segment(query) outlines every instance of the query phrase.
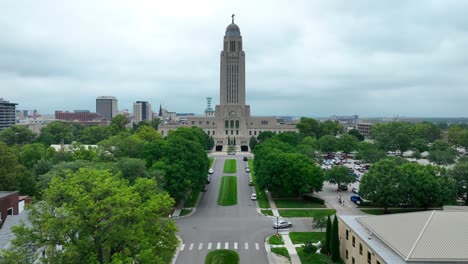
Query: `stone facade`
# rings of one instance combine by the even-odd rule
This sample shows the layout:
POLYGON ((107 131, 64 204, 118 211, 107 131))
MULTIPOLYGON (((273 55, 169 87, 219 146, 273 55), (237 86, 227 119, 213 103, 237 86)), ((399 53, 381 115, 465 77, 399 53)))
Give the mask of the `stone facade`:
POLYGON ((216 105, 214 115, 205 113, 205 116, 193 116, 187 117, 187 121, 183 123, 171 123, 165 122, 159 126, 159 131, 165 136, 172 130, 184 126, 189 127, 194 126, 199 127, 205 131, 208 135, 212 136, 215 142, 216 150, 225 150, 227 145, 235 145, 238 150, 248 151, 250 138, 255 137, 263 131, 271 131, 275 133, 297 132, 296 125, 292 123, 286 123, 274 116, 263 117, 257 116, 251 116, 250 110, 250 106, 246 104, 245 71, 245 53, 243 49, 242 40, 239 27, 234 23, 234 17, 232 23, 227 27, 223 43, 223 49, 220 55, 220 105, 216 105))

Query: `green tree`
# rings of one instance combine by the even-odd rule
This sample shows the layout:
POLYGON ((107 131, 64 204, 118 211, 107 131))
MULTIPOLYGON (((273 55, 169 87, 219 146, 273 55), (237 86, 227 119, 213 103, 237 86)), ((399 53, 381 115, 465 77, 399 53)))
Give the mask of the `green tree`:
POLYGON ((17 154, 13 149, 9 147, 4 143, 0 141, 0 190, 5 191, 19 191, 23 195, 27 195, 34 196, 37 194, 36 183, 34 177, 28 169, 19 163, 18 159, 17 154))
POLYGON ((399 204, 404 202, 404 189, 400 186, 403 181, 402 177, 403 174, 399 166, 399 161, 396 159, 383 159, 373 165, 368 172, 363 175, 360 185, 359 194, 364 198, 384 207, 384 212, 388 214, 388 207, 391 205, 399 204))
POLYGON ((399 133, 394 137, 393 142, 394 149, 399 150, 403 153, 411 147, 411 141, 410 137, 407 134, 403 133, 399 133))
POLYGON ((146 142, 135 135, 130 135, 126 132, 122 133, 109 138, 98 143, 99 147, 101 150, 100 154, 106 156, 100 159, 113 159, 125 157, 138 158, 144 158, 144 151, 146 142))
POLYGON ((40 160, 46 158, 46 148, 43 144, 37 143, 33 143, 35 144, 28 144, 24 145, 19 149, 18 156, 20 163, 30 169, 40 160))
POLYGON ((436 140, 441 138, 441 133, 440 128, 436 125, 432 123, 428 122, 421 122, 423 123, 418 123, 414 125, 410 128, 410 134, 416 139, 420 139, 424 140, 428 142, 432 142, 436 140))
POLYGON ((310 146, 315 149, 319 149, 318 141, 317 139, 310 136, 307 136, 303 138, 301 144, 309 145, 310 146))
POLYGON ((316 120, 312 118, 301 117, 300 121, 296 126, 300 133, 304 135, 304 136, 308 136, 313 137, 319 139, 322 135, 322 133, 320 123, 316 120))
POLYGON ((90 146, 86 146, 80 143, 73 143, 67 151, 71 154, 71 160, 81 160, 96 161, 100 158, 99 157, 100 152, 98 147, 90 146))
POLYGON ((257 144, 258 144, 258 140, 254 137, 252 136, 250 139, 249 144, 250 150, 253 151, 254 151, 257 144))
POLYGON ((148 175, 145 161, 140 159, 130 158, 122 158, 116 163, 117 167, 120 171, 122 174, 123 178, 124 178, 129 181, 130 184, 133 184, 137 179, 142 178, 148 178, 148 175))
POLYGON ((468 206, 468 161, 464 160, 462 161, 457 163, 449 172, 450 177, 455 181, 456 191, 457 197, 462 200, 464 204, 468 206))
POLYGON ((382 150, 379 150, 374 144, 366 142, 359 142, 357 146, 358 152, 356 158, 362 160, 367 163, 374 163, 386 157, 386 153, 382 150))
POLYGON ((33 132, 26 126, 13 126, 8 128, 1 131, 0 132, 0 141, 4 141, 7 145, 11 146, 16 144, 20 145, 33 143, 35 140, 37 136, 37 134, 33 132))
POLYGON ((343 135, 338 139, 338 145, 340 150, 341 150, 346 154, 351 152, 357 148, 358 139, 355 137, 351 135, 347 134, 343 135))
POLYGON ((166 193, 159 193, 155 180, 147 179, 138 179, 135 185, 131 186, 122 178, 107 171, 82 169, 74 173, 68 172, 62 177, 54 177, 44 195, 44 201, 38 203, 30 209, 29 217, 31 222, 31 226, 21 225, 13 230, 16 234, 11 251, 3 253, 3 257, 8 261, 23 263, 33 263, 29 260, 40 258, 38 248, 44 248, 47 254, 41 261, 49 263, 168 263, 172 256, 178 243, 175 235, 176 229, 174 222, 166 218, 175 201, 166 193))
POLYGON ((320 123, 320 129, 322 134, 320 135, 330 135, 335 136, 340 132, 344 129, 343 128, 341 124, 336 121, 327 120, 327 121, 320 123))
POLYGON ((127 127, 127 126, 130 122, 130 120, 125 116, 121 114, 117 115, 118 116, 113 117, 109 128, 112 134, 112 135, 116 135, 122 132, 129 132, 129 130, 127 127))
POLYGON ((48 146, 52 144, 59 144, 63 141, 64 144, 69 144, 73 141, 74 137, 72 129, 70 125, 64 123, 59 121, 55 121, 42 128, 40 134, 38 138, 38 142, 40 142, 48 146))
POLYGON ((312 219, 312 225, 314 229, 320 229, 320 232, 322 232, 323 228, 326 228, 327 226, 327 218, 324 216, 317 216, 312 219))
POLYGON ((334 219, 332 226, 331 239, 330 247, 331 259, 335 262, 336 262, 340 259, 340 255, 339 248, 340 248, 339 241, 339 233, 338 235, 339 230, 337 217, 335 214, 334 219))
POLYGON ((150 126, 143 126, 139 128, 138 128, 135 134, 139 139, 146 141, 153 141, 160 140, 163 138, 162 136, 157 130, 150 126))
POLYGON ((356 129, 350 129, 352 130, 348 131, 348 134, 353 136, 359 140, 357 141, 364 141, 365 137, 356 129))
POLYGON ((334 152, 338 150, 338 141, 334 136, 328 135, 326 135, 319 138, 318 143, 320 147, 320 150, 325 153, 329 153, 334 152))
POLYGON ((326 234, 326 236, 324 248, 326 254, 330 254, 331 248, 332 228, 332 224, 329 214, 327 217, 326 234))
POLYGON ((429 150, 428 142, 424 139, 415 139, 412 143, 411 145, 420 152, 424 152, 428 150, 429 150))
POLYGON ((275 134, 271 131, 262 131, 264 132, 260 132, 257 138, 258 141, 261 142, 265 141, 266 140, 275 136, 275 134))
POLYGON ((347 185, 356 181, 356 177, 353 176, 349 174, 348 168, 343 166, 334 166, 334 167, 326 172, 326 180, 333 184, 337 184, 338 188, 339 191, 339 188, 340 184, 345 184, 347 185))
POLYGON ((430 150, 428 159, 433 162, 437 164, 441 164, 446 165, 454 163, 456 158, 456 152, 454 149, 448 148, 450 149, 442 150, 430 150))
POLYGON ((109 127, 101 126, 89 126, 84 129, 81 135, 81 137, 79 141, 84 144, 96 144, 101 141, 109 138, 110 136, 110 132, 109 127))

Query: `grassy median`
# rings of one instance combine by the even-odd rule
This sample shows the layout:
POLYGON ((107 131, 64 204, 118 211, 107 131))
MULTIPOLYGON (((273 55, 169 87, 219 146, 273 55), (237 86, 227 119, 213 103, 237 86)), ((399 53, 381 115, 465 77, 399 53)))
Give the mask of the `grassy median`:
POLYGON ((236 167, 237 164, 235 159, 226 159, 224 163, 224 173, 236 173, 237 170, 236 167))
POLYGON ((237 204, 237 177, 235 176, 224 176, 221 178, 221 182, 218 197, 218 204, 224 206, 231 206, 237 204))
POLYGON ((238 264, 239 262, 239 256, 237 252, 232 250, 222 249, 218 250, 215 250, 208 253, 205 260, 205 264, 238 264))
POLYGON ((293 244, 303 244, 309 242, 315 243, 319 241, 323 242, 322 243, 322 245, 325 241, 326 232, 290 232, 289 235, 291 240, 293 244))
POLYGON ((279 210, 279 214, 283 217, 316 217, 332 215, 336 213, 336 209, 314 209, 296 210, 292 209, 294 210, 279 210))
POLYGON ((271 248, 271 250, 272 252, 285 257, 289 259, 290 261, 290 256, 287 249, 284 247, 274 247, 276 248, 271 248))

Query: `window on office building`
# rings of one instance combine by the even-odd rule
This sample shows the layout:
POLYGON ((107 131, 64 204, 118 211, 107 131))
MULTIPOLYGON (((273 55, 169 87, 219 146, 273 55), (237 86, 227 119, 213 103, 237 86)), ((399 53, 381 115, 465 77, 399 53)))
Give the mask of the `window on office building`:
POLYGON ((228 130, 226 130, 226 135, 228 135, 228 130))
POLYGON ((348 250, 346 250, 345 253, 345 258, 348 259, 348 250))
POLYGON ((236 131, 236 135, 239 135, 239 131, 237 129, 236 131))
POLYGON ((352 246, 355 247, 355 238, 356 237, 352 236, 352 246))
POLYGON ((252 131, 249 131, 249 135, 251 136, 252 135, 252 131))
POLYGON ((367 263, 370 264, 371 264, 372 260, 372 257, 371 252, 368 252, 367 255, 367 263))
POLYGON ((359 254, 362 255, 363 248, 361 243, 359 243, 359 254))
POLYGON ((215 131, 213 131, 212 133, 213 137, 215 135, 215 131))
POLYGON ((355 264, 355 260, 353 256, 352 259, 352 264, 355 264))
POLYGON ((195 125, 195 121, 190 122, 193 124, 191 125, 195 125))
POLYGON ((346 240, 349 240, 349 230, 346 230, 346 240))

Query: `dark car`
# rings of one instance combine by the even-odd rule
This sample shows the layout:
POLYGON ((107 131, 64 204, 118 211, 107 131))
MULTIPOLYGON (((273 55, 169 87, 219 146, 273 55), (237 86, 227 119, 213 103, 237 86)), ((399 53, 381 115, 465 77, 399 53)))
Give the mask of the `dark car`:
POLYGON ((357 195, 352 195, 354 196, 351 196, 350 200, 356 204, 359 205, 362 201, 361 197, 357 195))
POLYGON ((248 161, 248 158, 247 157, 243 157, 243 161, 248 161))
POLYGON ((348 186, 345 184, 340 184, 339 187, 340 190, 347 191, 348 190, 348 186))
POLYGON ((203 186, 201 190, 202 192, 206 192, 208 189, 209 188, 205 185, 206 186, 203 186))

